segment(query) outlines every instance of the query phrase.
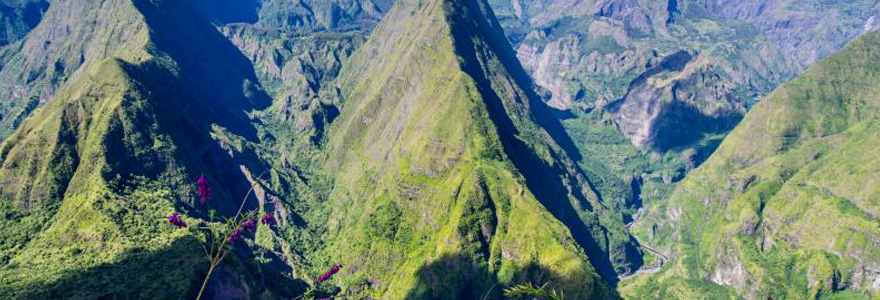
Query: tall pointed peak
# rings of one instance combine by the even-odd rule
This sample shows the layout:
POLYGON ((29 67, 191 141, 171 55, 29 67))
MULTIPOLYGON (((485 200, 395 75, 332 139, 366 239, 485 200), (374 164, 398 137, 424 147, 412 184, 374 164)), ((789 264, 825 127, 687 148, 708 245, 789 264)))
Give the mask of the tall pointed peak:
MULTIPOLYGON (((437 292, 458 293, 468 290, 487 290, 495 283, 523 283, 507 276, 524 272, 531 261, 550 277, 577 269, 580 284, 559 279, 566 292, 578 298, 615 297, 606 282, 617 279, 609 252, 632 253, 625 243, 614 245, 596 239, 605 227, 623 224, 589 224, 587 220, 603 214, 602 205, 588 181, 576 165, 576 150, 569 154, 571 142, 547 107, 538 98, 485 0, 406 0, 398 2, 341 72, 338 86, 342 97, 340 113, 328 132, 327 174, 335 179, 330 205, 346 209, 328 217, 329 231, 337 236, 327 250, 336 259, 355 265, 371 265, 370 258, 396 256, 379 269, 362 269, 357 272, 385 283, 374 288, 390 291, 383 298, 414 299, 438 297, 437 292), (386 226, 405 229, 420 238, 403 242, 373 236, 360 228, 380 218, 389 218, 386 226), (455 287, 425 287, 433 273, 478 274, 472 281, 455 287), (473 262, 473 270, 445 269, 443 259, 451 256, 460 261, 473 262), (408 249, 419 249, 439 260, 431 264, 402 255, 408 249), (498 269, 480 270, 491 259, 511 271, 504 275, 498 269), (561 257, 568 262, 564 267, 550 262, 561 257), (392 294, 412 289, 417 295, 392 294), (564 236, 563 240, 546 240, 546 236, 564 236), (395 279, 391 274, 415 274, 395 279)), ((620 228, 609 231, 610 240, 629 240, 620 228)))

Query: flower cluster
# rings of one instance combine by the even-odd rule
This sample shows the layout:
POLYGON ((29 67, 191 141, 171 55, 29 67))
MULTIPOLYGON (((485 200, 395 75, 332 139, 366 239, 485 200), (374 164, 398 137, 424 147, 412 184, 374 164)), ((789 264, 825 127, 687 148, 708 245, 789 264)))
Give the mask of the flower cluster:
POLYGON ((169 222, 175 226, 179 227, 177 228, 182 228, 187 227, 187 223, 181 219, 179 212, 175 212, 171 215, 166 217, 169 222))
MULTIPOLYGON (((240 224, 239 227, 241 229, 237 229, 229 236, 228 241, 230 244, 234 244, 241 236, 245 230, 247 231, 256 232, 257 226, 255 219, 249 218, 240 224)), ((274 222, 274 217, 269 214, 265 214, 261 219, 262 224, 269 224, 274 222)))
POLYGON ((199 199, 201 204, 205 204, 209 200, 211 196, 211 191, 208 180, 204 176, 200 176, 197 181, 197 191, 199 199))
POLYGON ((261 218, 261 223, 265 225, 267 225, 275 222, 275 218, 274 215, 268 213, 261 218))
POLYGON ((326 281, 330 279, 337 273, 338 273, 343 266, 341 265, 333 265, 329 270, 319 277, 316 279, 317 283, 320 283, 326 281))
POLYGON ((247 220, 241 224, 241 227, 248 230, 252 232, 255 232, 256 230, 256 224, 253 219, 249 219, 247 220))
MULTIPOLYGON (((248 231, 256 233, 258 222, 266 226, 276 222, 275 215, 268 213, 260 216, 257 210, 245 211, 244 208, 255 187, 253 186, 242 201, 235 216, 230 218, 222 218, 219 222, 215 221, 215 212, 211 209, 209 221, 204 224, 200 223, 190 229, 204 231, 204 239, 203 244, 205 253, 210 261, 210 266, 195 300, 201 299, 212 273, 218 268, 224 259, 232 250, 238 240, 242 238, 243 234, 248 231)), ((196 180, 197 194, 200 202, 203 206, 210 200, 212 193, 209 182, 203 175, 196 180)), ((179 212, 174 212, 166 217, 168 222, 180 229, 188 227, 187 223, 183 221, 182 216, 179 212)), ((342 265, 334 265, 316 281, 320 283, 331 279, 341 269, 342 265)), ((301 299, 312 299, 316 288, 312 287, 301 299)), ((329 300, 327 297, 319 300, 329 300)))
POLYGON ((236 241, 241 237, 242 233, 243 232, 239 230, 235 230, 228 238, 229 245, 230 244, 235 244, 236 241))

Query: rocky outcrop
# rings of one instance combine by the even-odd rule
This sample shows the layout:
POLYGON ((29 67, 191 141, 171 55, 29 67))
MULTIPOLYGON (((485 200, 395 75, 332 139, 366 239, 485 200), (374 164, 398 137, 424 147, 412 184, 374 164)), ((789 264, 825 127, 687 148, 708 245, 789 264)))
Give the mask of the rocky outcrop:
POLYGON ((702 140, 705 134, 723 133, 733 128, 745 113, 745 105, 733 88, 723 84, 724 79, 719 77, 717 68, 710 65, 705 57, 682 51, 665 58, 659 65, 642 74, 632 82, 625 96, 620 100, 608 106, 621 130, 638 146, 663 152, 674 149, 688 147, 702 140))
POLYGON ((546 97, 550 105, 560 109, 580 108, 587 109, 603 106, 617 98, 625 88, 628 74, 635 74, 644 70, 644 66, 653 64, 657 59, 656 52, 622 48, 616 40, 607 36, 597 38, 581 34, 569 35, 550 42, 544 33, 532 32, 518 49, 518 57, 525 67, 529 70, 536 84, 549 92, 546 97), (588 48, 590 43, 604 47, 605 51, 594 51, 588 48))
POLYGON ((864 289, 871 290, 876 292, 880 292, 880 266, 865 266, 857 269, 854 273, 851 278, 852 284, 852 288, 857 289, 864 289))
POLYGON ((719 285, 730 286, 739 291, 742 291, 747 279, 747 272, 743 263, 735 258, 731 258, 722 262, 722 265, 717 268, 710 278, 711 281, 719 285))

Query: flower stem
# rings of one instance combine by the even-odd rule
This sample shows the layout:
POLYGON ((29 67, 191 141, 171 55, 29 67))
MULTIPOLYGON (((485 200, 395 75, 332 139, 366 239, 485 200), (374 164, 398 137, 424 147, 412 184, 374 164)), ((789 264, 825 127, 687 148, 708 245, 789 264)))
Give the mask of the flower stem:
POLYGON ((208 282, 213 272, 217 265, 218 264, 216 264, 212 262, 211 266, 209 269, 207 274, 204 279, 198 294, 196 300, 200 300, 202 296, 208 282))
POLYGON ((259 181, 262 177, 262 176, 266 174, 266 170, 261 174, 252 180, 256 181, 251 185, 251 187, 248 192, 245 196, 241 203, 239 208, 236 214, 235 219, 237 221, 241 214, 249 196, 255 191, 256 186, 260 184, 259 181))
MULTIPOLYGON (((229 235, 220 242, 220 245, 217 249, 218 252, 214 253, 213 244, 209 255, 211 262, 211 266, 208 271, 202 284, 198 294, 196 300, 200 300, 211 276, 216 267, 224 260, 229 251, 224 249, 228 241, 229 235)), ((256 186, 259 182, 254 183, 256 184, 252 184, 248 192, 243 199, 233 220, 232 224, 238 224, 240 218, 245 204, 250 196, 255 190, 256 186)), ((259 176, 255 178, 255 181, 260 179, 267 172, 262 172, 259 176)))

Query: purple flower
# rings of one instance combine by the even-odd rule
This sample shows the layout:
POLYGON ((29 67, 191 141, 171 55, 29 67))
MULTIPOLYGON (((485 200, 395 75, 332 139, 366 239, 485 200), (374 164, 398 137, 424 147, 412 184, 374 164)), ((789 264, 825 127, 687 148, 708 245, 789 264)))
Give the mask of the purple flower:
POLYGON ((249 219, 247 220, 241 224, 242 227, 250 231, 255 232, 256 228, 256 225, 254 221, 255 220, 249 219))
POLYGON ((270 214, 265 214, 261 219, 261 223, 267 225, 275 222, 275 218, 274 215, 270 214))
POLYGON ((228 240, 229 244, 235 244, 235 242, 239 239, 242 234, 243 233, 239 230, 235 230, 229 237, 228 240))
POLYGON ((211 196, 211 191, 208 180, 204 176, 200 176, 197 181, 197 191, 199 199, 201 204, 205 204, 209 200, 211 196))
POLYGON ((170 223, 179 228, 182 228, 187 227, 187 223, 183 221, 180 217, 180 216, 179 212, 175 212, 171 215, 166 217, 170 223))
POLYGON ((320 283, 328 280, 332 278, 335 274, 339 272, 339 270, 344 266, 340 265, 334 265, 326 272, 317 279, 317 283, 320 283))

